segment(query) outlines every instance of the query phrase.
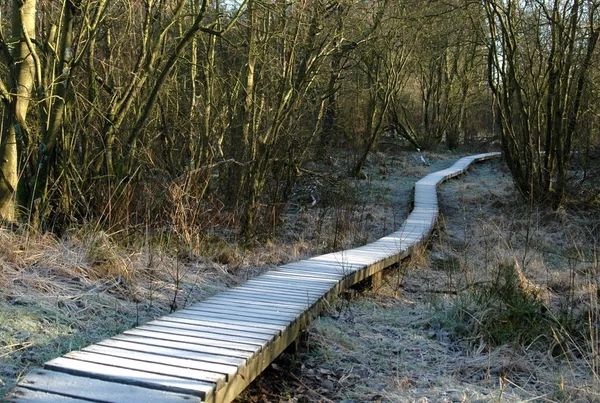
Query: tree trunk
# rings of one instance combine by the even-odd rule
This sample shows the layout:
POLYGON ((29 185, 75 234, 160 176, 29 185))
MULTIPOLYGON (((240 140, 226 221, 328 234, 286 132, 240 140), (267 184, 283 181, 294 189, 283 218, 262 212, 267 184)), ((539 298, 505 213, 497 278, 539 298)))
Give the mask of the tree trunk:
POLYGON ((35 63, 26 39, 35 40, 35 32, 36 0, 12 0, 12 42, 15 43, 12 59, 14 63, 14 72, 9 79, 14 96, 4 102, 4 109, 2 131, 2 137, 0 141, 0 217, 4 220, 13 222, 16 218, 16 195, 18 183, 18 155, 17 142, 24 136, 28 136, 27 123, 27 115, 35 78, 35 63))
POLYGON ((73 56, 73 14, 75 10, 65 1, 63 5, 61 30, 58 45, 58 59, 55 66, 49 66, 52 72, 58 72, 58 76, 50 76, 51 89, 50 98, 38 100, 44 110, 39 114, 44 118, 42 122, 42 142, 39 147, 38 166, 38 174, 36 180, 36 191, 32 196, 34 200, 38 198, 43 202, 39 212, 42 220, 46 208, 45 203, 48 196, 47 191, 47 185, 55 159, 55 150, 63 125, 69 81, 71 75, 73 56))
POLYGON ((18 164, 18 160, 17 145, 14 114, 9 105, 4 106, 2 125, 2 135, 0 143, 0 219, 11 222, 15 220, 16 216, 15 209, 16 205, 15 201, 18 182, 18 174, 17 170, 18 164))

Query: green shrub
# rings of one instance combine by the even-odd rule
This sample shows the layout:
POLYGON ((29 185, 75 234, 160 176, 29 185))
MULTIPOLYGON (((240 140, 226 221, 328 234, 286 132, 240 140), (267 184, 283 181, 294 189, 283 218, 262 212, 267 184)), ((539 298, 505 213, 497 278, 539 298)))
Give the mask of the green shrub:
POLYGON ((452 301, 452 305, 447 312, 447 316, 440 322, 443 327, 450 327, 449 332, 456 339, 484 340, 490 347, 516 343, 522 345, 526 345, 536 342, 552 340, 552 329, 555 324, 554 320, 551 316, 539 290, 526 281, 517 263, 499 265, 495 279, 489 282, 475 285, 464 291, 452 301))

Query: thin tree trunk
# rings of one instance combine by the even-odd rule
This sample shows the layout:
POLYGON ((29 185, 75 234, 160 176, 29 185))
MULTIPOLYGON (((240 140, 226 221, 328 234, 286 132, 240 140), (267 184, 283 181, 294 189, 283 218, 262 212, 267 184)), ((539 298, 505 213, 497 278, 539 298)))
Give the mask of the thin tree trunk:
POLYGON ((36 0, 12 0, 12 40, 15 44, 12 59, 14 63, 14 76, 10 77, 12 89, 14 96, 5 101, 2 123, 2 137, 0 141, 0 218, 7 221, 14 221, 16 217, 16 196, 18 184, 18 152, 17 145, 18 137, 28 136, 27 115, 35 79, 35 62, 26 40, 27 36, 31 40, 35 39, 35 32, 36 0))

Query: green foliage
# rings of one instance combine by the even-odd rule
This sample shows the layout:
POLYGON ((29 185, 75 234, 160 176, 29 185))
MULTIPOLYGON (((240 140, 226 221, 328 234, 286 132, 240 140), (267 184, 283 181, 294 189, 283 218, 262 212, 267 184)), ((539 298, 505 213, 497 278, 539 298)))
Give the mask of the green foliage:
POLYGON ((569 360, 574 357, 583 358, 593 356, 595 347, 590 342, 590 331, 594 332, 594 325, 590 326, 590 318, 596 318, 597 312, 593 309, 581 309, 574 311, 573 306, 576 302, 572 301, 555 308, 548 306, 541 291, 530 285, 521 272, 517 264, 500 264, 497 268, 495 280, 474 285, 451 300, 450 304, 438 301, 434 305, 437 311, 433 319, 434 327, 444 329, 456 343, 467 343, 469 347, 479 346, 482 342, 491 349, 506 345, 530 348, 569 360))
POLYGON ((528 345, 535 342, 552 341, 552 329, 556 326, 556 322, 550 315, 548 309, 542 300, 537 290, 527 287, 523 280, 522 275, 516 265, 500 265, 497 270, 497 276, 492 282, 478 285, 473 287, 459 296, 454 302, 442 323, 444 327, 450 327, 451 334, 458 339, 482 339, 491 346, 497 346, 508 344, 528 345))

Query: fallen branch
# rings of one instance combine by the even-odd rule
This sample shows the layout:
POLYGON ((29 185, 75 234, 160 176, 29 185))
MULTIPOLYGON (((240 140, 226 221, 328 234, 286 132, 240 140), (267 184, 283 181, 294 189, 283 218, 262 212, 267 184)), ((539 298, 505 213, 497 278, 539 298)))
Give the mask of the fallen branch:
POLYGON ((334 401, 327 398, 313 389, 307 385, 305 383, 292 373, 289 374, 299 383, 310 392, 320 398, 329 403, 335 403, 334 401))

